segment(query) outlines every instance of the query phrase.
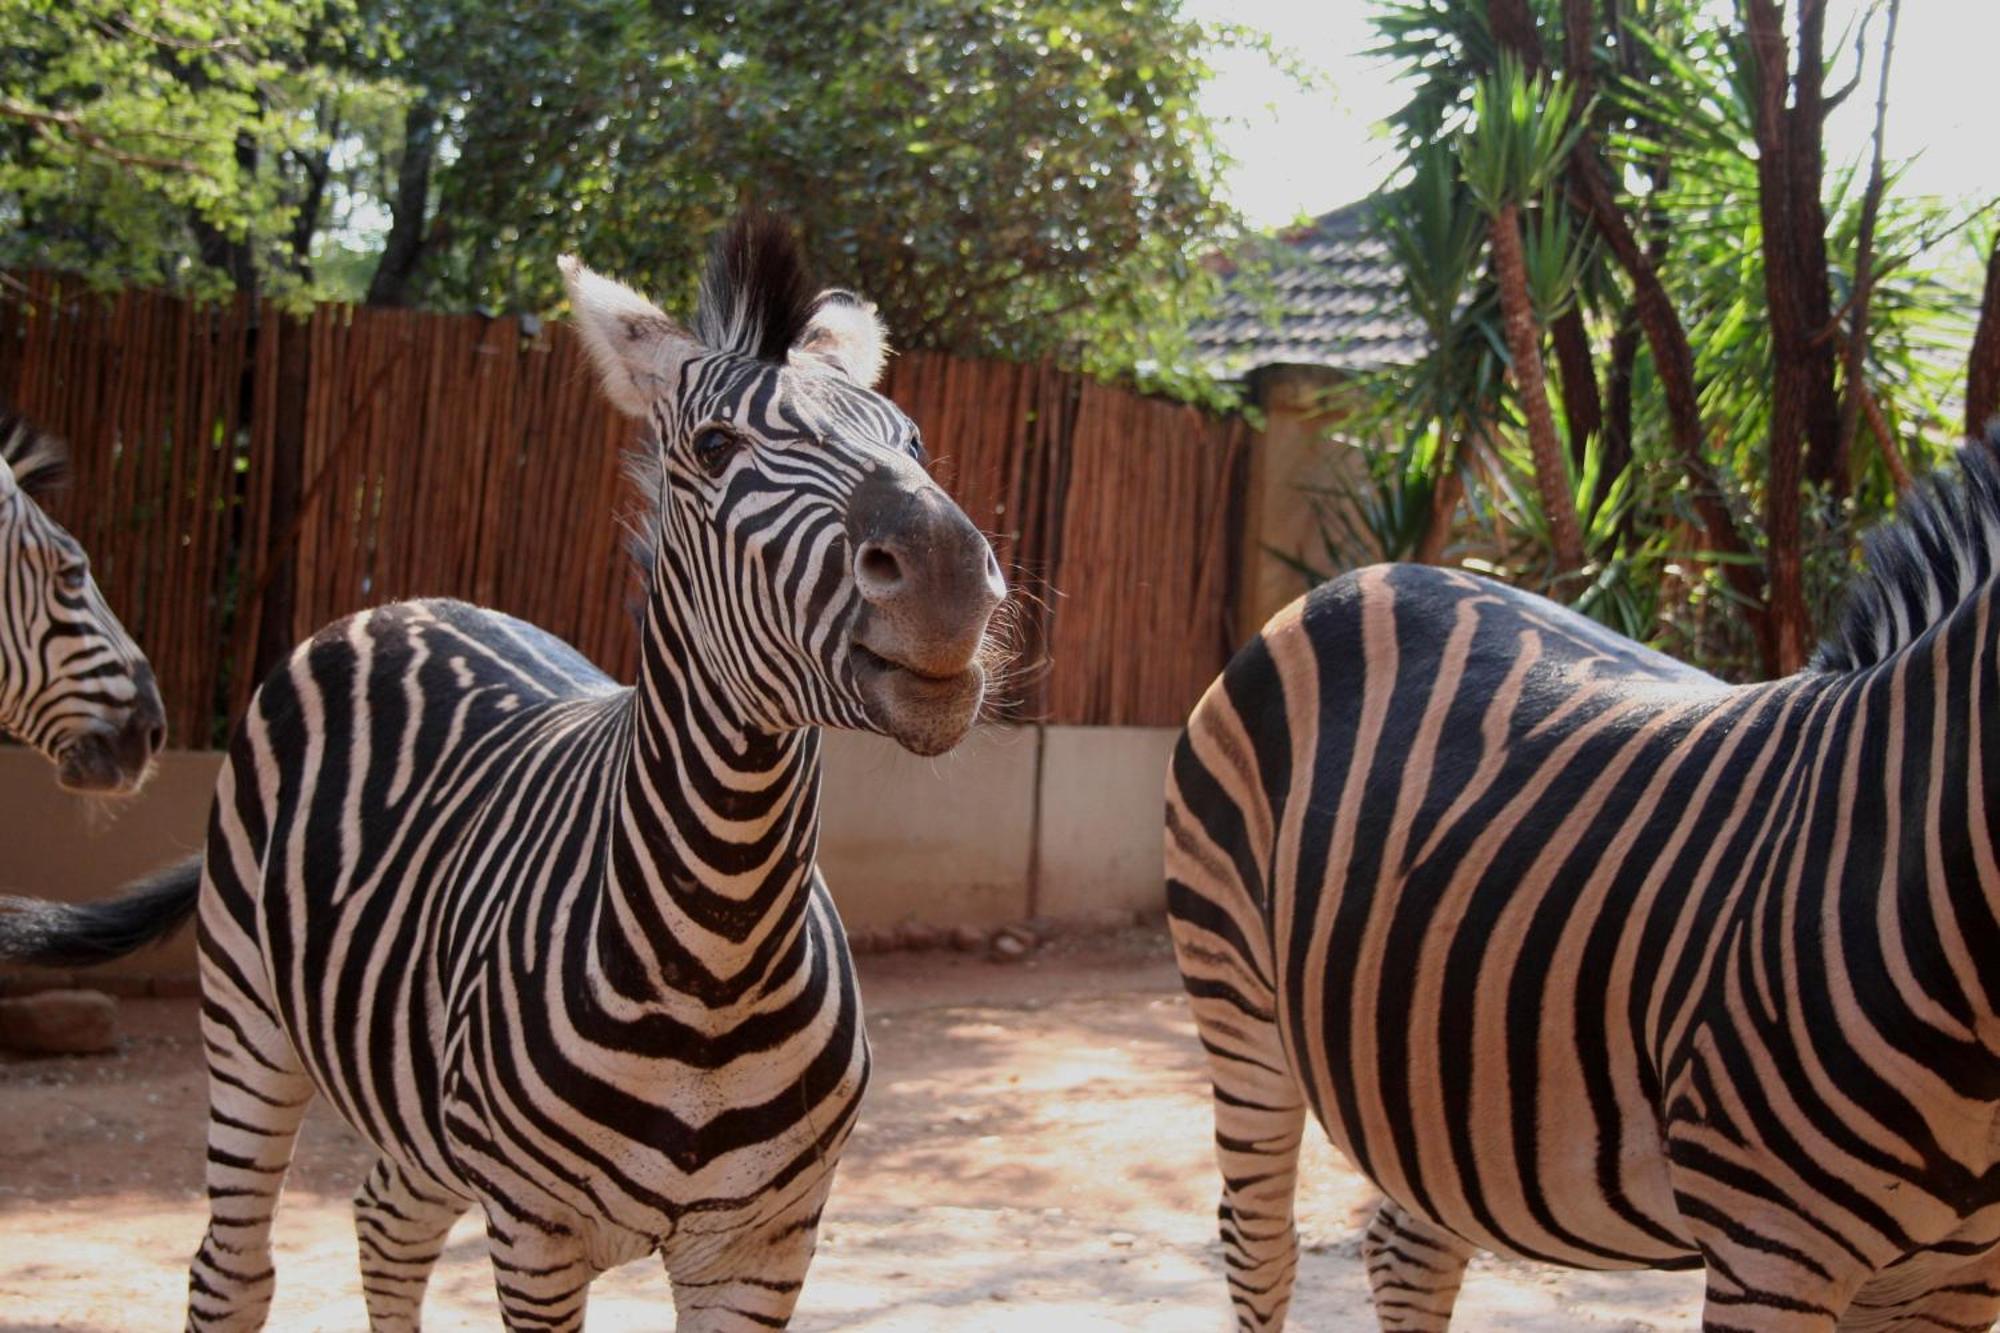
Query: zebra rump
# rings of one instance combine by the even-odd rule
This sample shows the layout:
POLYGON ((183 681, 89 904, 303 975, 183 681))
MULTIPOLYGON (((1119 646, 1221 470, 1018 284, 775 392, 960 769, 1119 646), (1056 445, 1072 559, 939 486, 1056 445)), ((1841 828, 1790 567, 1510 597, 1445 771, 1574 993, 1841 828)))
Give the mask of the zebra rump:
POLYGON ((201 859, 197 856, 162 870, 128 888, 122 896, 102 902, 65 904, 0 894, 0 960, 43 967, 89 967, 122 958, 146 946, 166 940, 190 920, 196 909, 200 885, 201 859))

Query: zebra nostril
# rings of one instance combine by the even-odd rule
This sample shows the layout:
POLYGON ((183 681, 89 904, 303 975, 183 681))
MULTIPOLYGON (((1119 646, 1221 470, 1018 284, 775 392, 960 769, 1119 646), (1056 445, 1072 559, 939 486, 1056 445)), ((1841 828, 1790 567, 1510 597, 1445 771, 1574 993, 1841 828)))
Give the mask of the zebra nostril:
POLYGON ((901 563, 892 551, 880 544, 872 541, 862 544, 856 558, 856 576, 865 594, 874 597, 886 596, 896 591, 903 582, 903 571, 901 563))

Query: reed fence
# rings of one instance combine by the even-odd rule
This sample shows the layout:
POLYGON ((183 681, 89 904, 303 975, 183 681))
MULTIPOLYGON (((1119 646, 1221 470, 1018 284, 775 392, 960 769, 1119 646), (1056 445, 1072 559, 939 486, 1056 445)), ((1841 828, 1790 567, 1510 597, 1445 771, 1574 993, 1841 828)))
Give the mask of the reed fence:
MULTIPOLYGON (((98 295, 39 272, 0 296, 0 396, 70 441, 75 484, 50 507, 90 550, 101 587, 155 662, 179 745, 218 746, 260 675, 291 645, 338 615, 402 597, 447 594, 505 610, 560 634, 619 679, 635 671, 632 576, 619 519, 632 508, 618 458, 631 426, 602 402, 585 358, 566 328, 507 320, 325 305, 298 319, 246 300, 201 305, 148 291, 98 295)), ((1177 724, 1228 656, 1249 435, 1243 424, 1115 389, 1054 368, 911 354, 893 359, 884 389, 919 423, 941 481, 991 537, 1015 587, 1023 666, 1007 684, 1006 711, 1017 719, 1110 724, 1177 724)))

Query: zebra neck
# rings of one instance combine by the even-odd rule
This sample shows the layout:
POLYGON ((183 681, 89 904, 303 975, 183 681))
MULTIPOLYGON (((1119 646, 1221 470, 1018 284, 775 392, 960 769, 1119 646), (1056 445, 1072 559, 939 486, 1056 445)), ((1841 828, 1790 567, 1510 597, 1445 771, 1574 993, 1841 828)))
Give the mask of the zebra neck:
MULTIPOLYGON (((1962 1026, 1969 1047, 1984 1046, 1991 1059, 1982 1074, 1985 1091, 2000 1101, 2000 828, 1993 817, 2000 804, 2000 628, 1991 584, 1881 665, 1847 682, 1857 694, 1859 734, 1849 730, 1844 771, 1856 829, 1880 827, 1881 840, 1853 835, 1847 873, 1872 865, 1896 899, 1894 930, 1906 947, 1884 955, 1907 959, 1920 1001, 1914 1001, 1926 1022, 1962 1026)), ((1954 1059, 1964 1068, 1968 1053, 1960 1049, 1954 1059)))
POLYGON ((642 643, 643 658, 633 711, 593 948, 599 975, 627 999, 678 1009, 732 1010, 756 1003, 777 980, 790 975, 812 945, 805 930, 819 829, 820 736, 816 727, 773 733, 744 726, 701 675, 661 615, 658 600, 642 643))

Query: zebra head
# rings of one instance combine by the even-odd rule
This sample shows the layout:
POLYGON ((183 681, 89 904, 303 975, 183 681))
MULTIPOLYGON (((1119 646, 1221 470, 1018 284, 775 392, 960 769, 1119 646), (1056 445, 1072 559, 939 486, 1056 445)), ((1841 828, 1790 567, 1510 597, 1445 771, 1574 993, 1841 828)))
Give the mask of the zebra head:
POLYGON ((55 761, 62 786, 83 793, 130 793, 142 785, 165 738, 165 714, 150 665, 102 598, 80 544, 42 511, 35 497, 60 480, 67 458, 60 444, 11 413, 0 411, 0 729, 21 739, 55 761))
POLYGON ((690 332, 633 291, 566 258, 561 261, 576 324, 613 404, 651 427, 639 472, 655 506, 645 534, 654 556, 649 624, 664 613, 676 623, 687 661, 665 667, 699 676, 703 692, 720 697, 750 726, 777 731, 818 724, 876 731, 918 754, 938 754, 958 743, 975 720, 985 692, 988 623, 1006 591, 988 542, 927 473, 915 424, 875 390, 886 348, 872 307, 846 291, 813 291, 788 227, 755 211, 738 217, 712 253, 690 332))

